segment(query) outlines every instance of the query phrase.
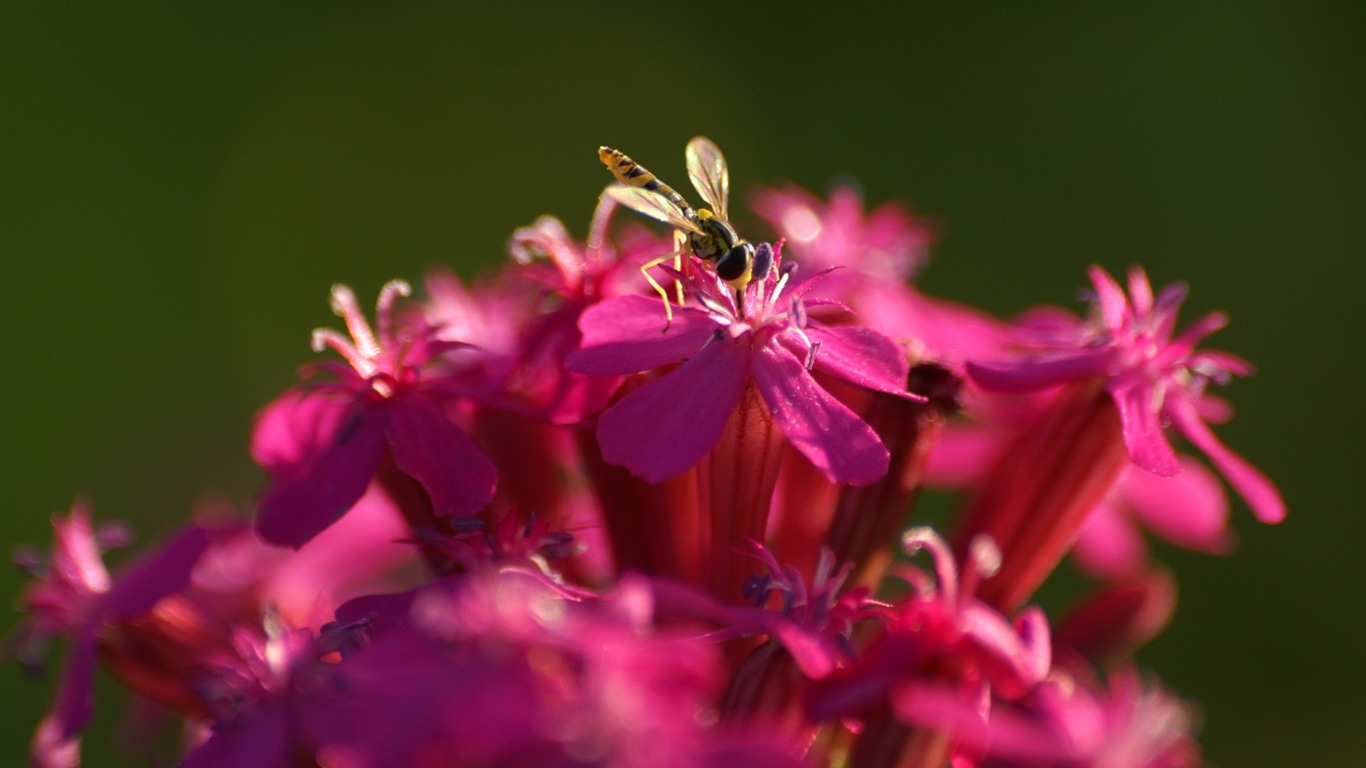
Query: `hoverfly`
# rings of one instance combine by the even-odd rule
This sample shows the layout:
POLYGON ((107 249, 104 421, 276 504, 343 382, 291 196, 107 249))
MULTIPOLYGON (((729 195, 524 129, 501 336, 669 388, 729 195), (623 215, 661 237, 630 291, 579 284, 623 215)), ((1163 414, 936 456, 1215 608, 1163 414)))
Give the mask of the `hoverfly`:
MULTIPOLYGON (((752 281, 765 279, 772 264, 772 250, 767 248, 758 249, 748 241, 741 239, 729 222, 727 210, 729 187, 728 166, 719 148, 706 137, 695 137, 686 146, 686 165, 691 182, 709 208, 692 208, 680 194, 622 152, 605 146, 599 147, 599 157, 622 186, 610 186, 603 194, 625 207, 675 227, 675 250, 643 265, 640 269, 649 283, 664 300, 667 318, 671 323, 672 313, 668 293, 648 271, 672 258, 679 267, 681 257, 690 254, 712 263, 716 274, 738 294, 752 281)), ((678 288, 678 304, 683 304, 681 284, 678 288)))

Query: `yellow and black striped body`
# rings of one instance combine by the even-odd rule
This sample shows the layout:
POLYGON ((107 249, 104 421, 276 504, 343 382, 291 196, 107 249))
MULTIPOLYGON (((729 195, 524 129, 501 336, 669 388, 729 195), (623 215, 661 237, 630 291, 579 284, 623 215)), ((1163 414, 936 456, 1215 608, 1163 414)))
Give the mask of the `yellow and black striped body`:
POLYGON ((690 221, 697 222, 697 213, 677 191, 659 179, 652 173, 619 150, 604 146, 599 146, 599 159, 609 170, 618 181, 629 186, 642 188, 661 195, 677 208, 690 221))

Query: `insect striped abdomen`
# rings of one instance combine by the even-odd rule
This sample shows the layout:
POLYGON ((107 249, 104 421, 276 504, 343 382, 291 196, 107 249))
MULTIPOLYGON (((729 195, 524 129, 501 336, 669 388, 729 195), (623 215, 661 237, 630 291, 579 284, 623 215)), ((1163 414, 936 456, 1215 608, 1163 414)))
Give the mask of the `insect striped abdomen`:
POLYGON ((660 194, 681 210, 690 219, 696 219, 694 211, 681 195, 642 166, 620 151, 602 145, 599 149, 599 158, 618 181, 629 186, 638 187, 660 194))

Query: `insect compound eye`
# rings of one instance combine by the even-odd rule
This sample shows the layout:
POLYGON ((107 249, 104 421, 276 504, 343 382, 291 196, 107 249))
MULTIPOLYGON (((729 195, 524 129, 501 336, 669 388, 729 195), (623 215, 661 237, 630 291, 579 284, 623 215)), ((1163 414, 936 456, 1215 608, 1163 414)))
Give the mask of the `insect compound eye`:
POLYGON ((772 268, 774 257, 774 251, 772 247, 769 243, 761 243, 756 247, 753 259, 753 265, 751 271, 751 279, 761 281, 765 280, 772 268))
POLYGON ((716 266, 716 272, 718 276, 727 281, 733 281, 741 278, 745 275, 750 263, 754 259, 755 249, 753 245, 747 242, 743 242, 730 249, 718 259, 716 266))

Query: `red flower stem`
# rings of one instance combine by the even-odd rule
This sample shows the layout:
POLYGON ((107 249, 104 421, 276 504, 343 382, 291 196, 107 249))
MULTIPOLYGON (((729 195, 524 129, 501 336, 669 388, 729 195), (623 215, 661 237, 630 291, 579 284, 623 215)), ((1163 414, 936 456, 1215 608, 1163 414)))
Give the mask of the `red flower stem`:
POLYGON ((783 501, 774 512, 768 528, 768 548, 780 562, 795 568, 808 579, 815 569, 821 544, 827 533, 840 497, 841 486, 832 483, 800 453, 789 446, 783 452, 778 494, 783 501))
POLYGON ((632 475, 626 469, 604 462, 592 429, 579 432, 581 460, 598 498, 612 551, 615 570, 619 573, 631 571, 654 575, 667 575, 700 586, 704 585, 704 571, 700 550, 702 535, 699 531, 706 518, 700 512, 696 469, 659 484, 651 484, 632 475))
POLYGON ((930 395, 929 402, 914 402, 882 393, 872 393, 863 417, 875 430, 890 453, 889 472, 883 479, 865 487, 849 486, 843 488, 824 542, 835 554, 837 563, 855 563, 855 569, 848 583, 848 587, 865 586, 875 588, 881 581, 892 560, 893 548, 898 533, 906 524, 919 489, 928 457, 944 427, 946 413, 955 409, 960 380, 942 367, 934 364, 920 364, 912 369, 909 390, 930 395))
POLYGON ((510 509, 522 518, 533 513, 537 519, 548 520, 557 527, 562 525, 563 484, 557 476, 560 467, 555 448, 561 436, 553 427, 529 416, 499 408, 481 407, 475 411, 472 421, 472 431, 480 446, 500 470, 496 498, 505 509, 510 509))
POLYGON ((1036 425, 1024 433, 998 461, 966 515, 956 543, 959 557, 964 557, 972 539, 979 534, 989 534, 1003 553, 1000 572, 980 584, 978 596, 1007 613, 1012 613, 1028 599, 1069 550, 1085 520, 1113 486, 1128 461, 1118 411, 1100 379, 1070 385, 1036 425))
POLYGON ((728 420, 714 449, 698 466, 699 495, 706 505, 710 536, 709 547, 705 558, 709 591, 720 600, 734 602, 741 600, 743 583, 755 570, 758 564, 748 554, 747 540, 762 542, 785 443, 759 393, 751 384, 728 420))
POLYGON ((796 740, 810 741, 815 735, 815 726, 803 716, 801 694, 804 688, 804 678, 788 651, 777 642, 770 639, 752 650, 735 669, 721 704, 721 719, 743 732, 743 727, 757 717, 771 727, 782 729, 796 740))

